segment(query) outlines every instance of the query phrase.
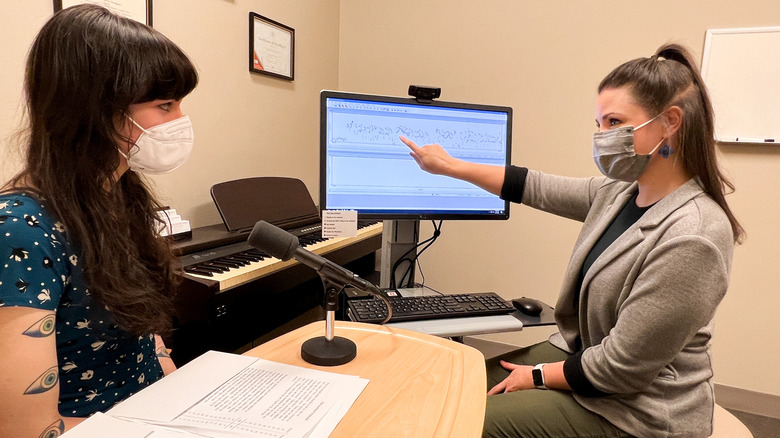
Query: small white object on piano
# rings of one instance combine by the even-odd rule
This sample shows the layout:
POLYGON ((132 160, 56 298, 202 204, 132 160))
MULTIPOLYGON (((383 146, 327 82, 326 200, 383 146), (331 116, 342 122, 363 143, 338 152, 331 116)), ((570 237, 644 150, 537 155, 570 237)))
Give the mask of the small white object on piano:
POLYGON ((165 224, 160 226, 160 234, 163 236, 173 236, 191 231, 190 221, 182 219, 181 215, 178 215, 175 209, 158 210, 158 215, 165 224))

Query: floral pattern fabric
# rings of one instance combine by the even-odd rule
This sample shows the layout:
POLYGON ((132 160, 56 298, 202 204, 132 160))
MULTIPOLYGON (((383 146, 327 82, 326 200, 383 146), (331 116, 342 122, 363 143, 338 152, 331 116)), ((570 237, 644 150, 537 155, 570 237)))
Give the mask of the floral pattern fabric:
POLYGON ((21 334, 41 338, 55 334, 59 373, 44 370, 39 382, 34 383, 28 391, 44 391, 58 383, 60 388, 59 408, 61 415, 83 417, 99 411, 103 411, 161 378, 163 373, 155 354, 154 335, 132 336, 116 326, 108 310, 94 301, 83 279, 78 253, 67 239, 67 233, 62 223, 55 220, 42 203, 26 194, 0 194, 0 306, 20 306, 53 311, 21 334))

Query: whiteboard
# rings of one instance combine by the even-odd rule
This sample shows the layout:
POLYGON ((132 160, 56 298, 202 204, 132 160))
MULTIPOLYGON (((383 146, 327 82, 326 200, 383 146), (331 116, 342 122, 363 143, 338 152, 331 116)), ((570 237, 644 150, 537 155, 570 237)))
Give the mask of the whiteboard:
POLYGON ((710 93, 714 109, 715 121, 715 139, 722 142, 757 143, 780 143, 780 27, 762 27, 756 28, 722 29, 707 30, 706 34, 701 73, 710 93))

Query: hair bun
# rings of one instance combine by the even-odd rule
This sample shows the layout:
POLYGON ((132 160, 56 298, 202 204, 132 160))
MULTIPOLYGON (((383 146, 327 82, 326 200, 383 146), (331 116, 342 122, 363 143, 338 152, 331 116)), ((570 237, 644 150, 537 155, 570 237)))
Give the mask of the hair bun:
POLYGON ((658 61, 665 60, 673 60, 682 63, 686 65, 688 64, 685 54, 685 50, 680 46, 676 44, 670 44, 663 46, 656 52, 655 56, 658 61))

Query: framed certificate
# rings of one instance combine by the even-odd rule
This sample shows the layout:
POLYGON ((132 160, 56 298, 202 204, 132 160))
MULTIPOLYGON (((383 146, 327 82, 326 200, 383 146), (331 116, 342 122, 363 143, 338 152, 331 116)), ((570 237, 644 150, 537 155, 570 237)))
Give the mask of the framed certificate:
POLYGON ((294 80, 294 29, 250 11, 249 18, 249 68, 250 72, 265 74, 289 80, 294 80))
POLYGON ((152 0, 53 0, 53 6, 54 12, 79 4, 93 4, 105 7, 115 13, 151 26, 153 25, 152 14, 152 0))

